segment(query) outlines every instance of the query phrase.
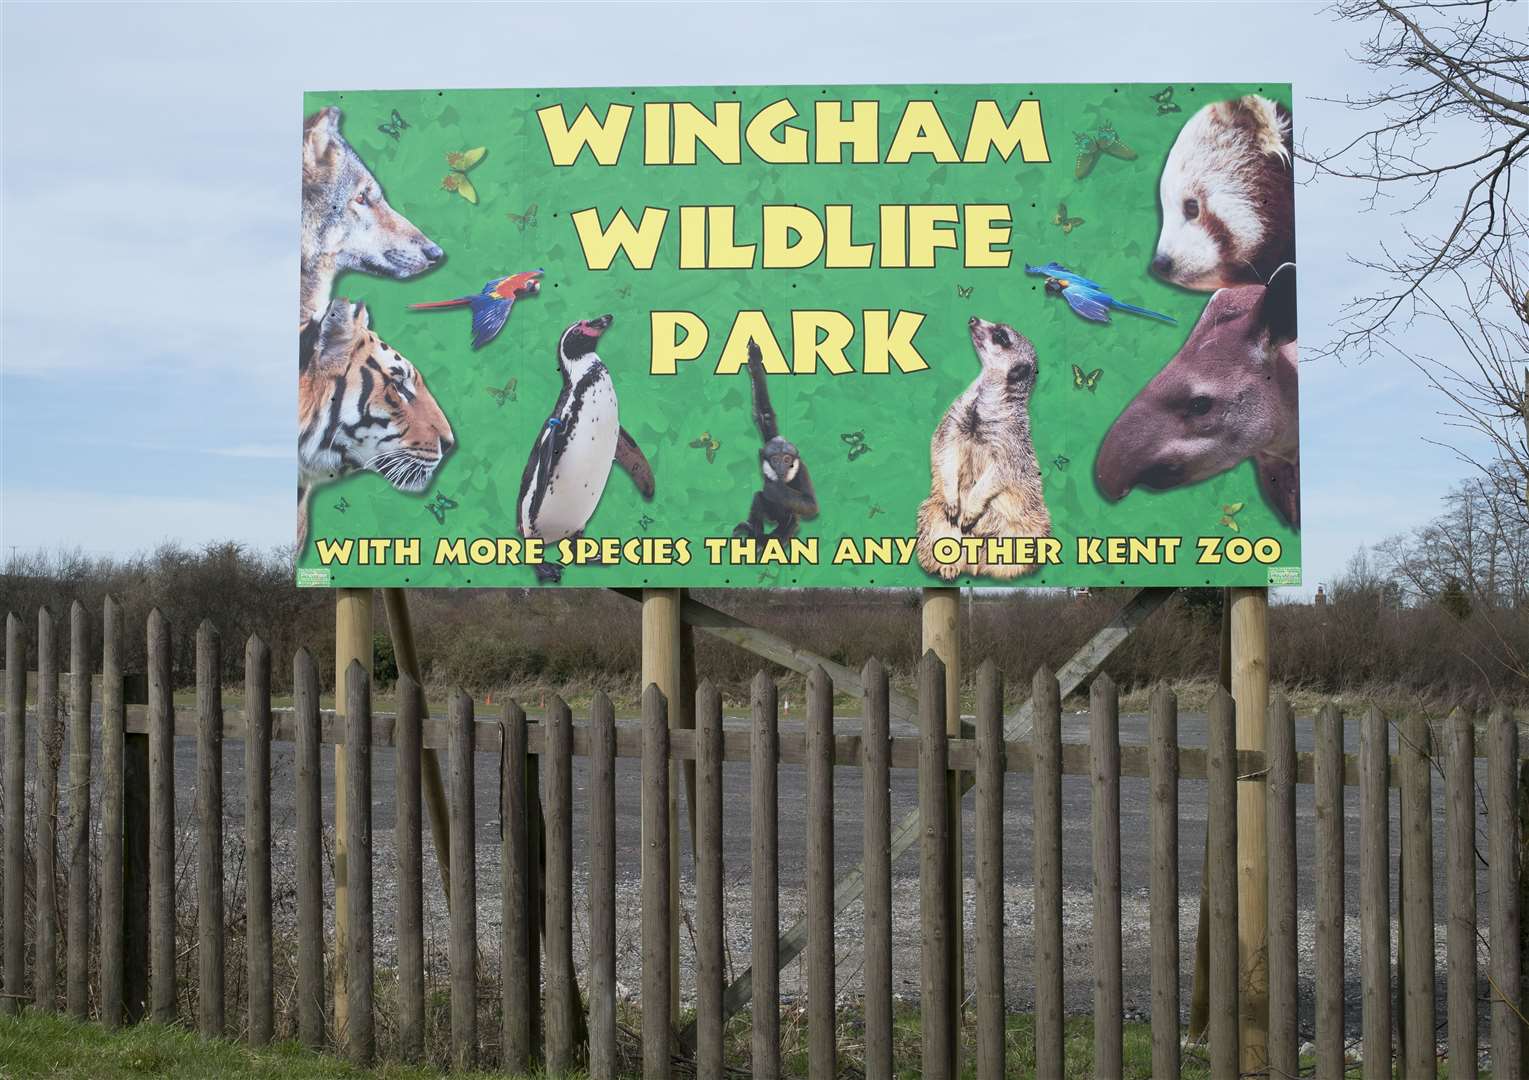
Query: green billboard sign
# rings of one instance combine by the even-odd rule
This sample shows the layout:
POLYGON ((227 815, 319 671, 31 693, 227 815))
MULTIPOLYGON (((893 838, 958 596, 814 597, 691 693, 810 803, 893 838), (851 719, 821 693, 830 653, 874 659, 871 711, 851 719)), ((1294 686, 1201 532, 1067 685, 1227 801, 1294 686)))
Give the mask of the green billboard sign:
POLYGON ((307 94, 304 105, 299 378, 298 584, 355 587, 611 586, 708 587, 1263 585, 1300 582, 1300 513, 1290 89, 1288 85, 1015 85, 346 91, 307 94))

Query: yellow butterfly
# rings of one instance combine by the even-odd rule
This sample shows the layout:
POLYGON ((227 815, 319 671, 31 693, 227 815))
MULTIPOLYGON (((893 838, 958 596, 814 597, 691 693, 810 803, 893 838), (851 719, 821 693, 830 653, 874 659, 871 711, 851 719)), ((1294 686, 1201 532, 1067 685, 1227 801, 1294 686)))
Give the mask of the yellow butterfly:
POLYGON ((486 387, 487 392, 495 399, 497 405, 502 407, 506 400, 517 401, 517 379, 512 377, 507 382, 503 388, 486 387))
POLYGON ((1080 217, 1069 217, 1066 202, 1059 202, 1057 210, 1052 219, 1051 223, 1060 227, 1065 234, 1069 234, 1076 227, 1084 224, 1085 220, 1080 217))
POLYGON ((1242 501, 1230 504, 1223 504, 1222 509, 1223 513, 1220 519, 1219 524, 1228 528, 1235 532, 1239 532, 1240 528, 1235 518, 1245 505, 1242 501))
POLYGON ((697 439, 690 441, 689 446, 693 448, 704 448, 708 464, 714 462, 717 452, 720 448, 720 442, 714 438, 709 430, 702 432, 697 439))
POLYGON ((448 166, 451 170, 442 180, 442 188, 457 194, 470 203, 476 205, 478 201, 476 189, 466 174, 480 163, 486 153, 486 147, 479 147, 457 152, 447 152, 446 159, 448 166))
POLYGON ((1086 374, 1078 364, 1072 364, 1073 381, 1074 388, 1087 390, 1094 393, 1099 380, 1103 373, 1102 367, 1086 374))

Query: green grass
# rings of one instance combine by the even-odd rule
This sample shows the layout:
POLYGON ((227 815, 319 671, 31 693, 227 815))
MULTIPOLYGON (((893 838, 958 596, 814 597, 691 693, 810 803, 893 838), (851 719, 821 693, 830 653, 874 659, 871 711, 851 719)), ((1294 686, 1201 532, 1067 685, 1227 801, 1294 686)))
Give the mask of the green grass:
MULTIPOLYGON (((225 1078, 266 1077, 293 1080, 338 1080, 345 1078, 374 1078, 378 1080, 423 1080, 444 1075, 436 1067, 383 1063, 374 1069, 358 1068, 330 1055, 317 1053, 290 1042, 258 1050, 231 1041, 205 1040, 184 1028, 148 1023, 113 1032, 95 1023, 84 1023, 28 1009, 21 1018, 0 1018, 0 1078, 46 1078, 50 1080, 141 1080, 147 1076, 183 1080, 221 1080, 225 1078)), ((508 1078, 508 1073, 452 1073, 453 1077, 508 1078)))
MULTIPOLYGON (((153 1077, 211 1080, 239 1077, 279 1077, 285 1080, 321 1080, 370 1077, 379 1080, 423 1080, 444 1075, 437 1067, 383 1063, 368 1071, 288 1042, 257 1050, 234 1042, 203 1039, 185 1028, 147 1023, 114 1033, 97 1024, 27 1010, 21 1018, 0 1018, 0 1078, 47 1078, 51 1080, 130 1080, 153 1077)), ((920 1076, 918 1011, 901 1005, 894 1016, 894 1047, 900 1078, 920 1076)), ((1067 1074, 1069 1080, 1092 1076, 1092 1022, 1080 1017, 1066 1022, 1067 1074)), ((1029 1016, 1012 1016, 1006 1026, 1010 1076, 1033 1076, 1032 1022, 1029 1016)), ((788 1012, 782 1023, 784 1073, 789 1076, 806 1077, 805 1019, 788 1012)), ((1150 1029, 1141 1024, 1126 1025, 1125 1080, 1151 1076, 1150 1029)), ((857 1012, 841 1012, 840 1053, 843 1065, 859 1066, 862 1027, 857 1012)), ((738 1017, 729 1026, 729 1059, 736 1061, 748 1054, 747 1017, 738 1017)), ((964 1038, 965 1076, 972 1076, 973 1031, 969 1023, 964 1038)), ((1187 1059, 1183 1077, 1198 1078, 1206 1074, 1198 1061, 1187 1059)), ((508 1074, 482 1072, 451 1076, 504 1077, 508 1074)))
MULTIPOLYGON (((447 1075, 439 1065, 408 1065, 387 1061, 367 1070, 288 1041, 258 1050, 231 1041, 207 1040, 182 1027, 148 1023, 114 1032, 103 1027, 29 1009, 19 1018, 0 1017, 0 1080, 140 1080, 145 1077, 203 1080, 265 1076, 285 1080, 430 1080, 447 1075)), ((899 1004, 894 1011, 893 1047, 896 1076, 911 1080, 921 1075, 919 1011, 899 1004)), ((1089 1017, 1072 1017, 1065 1022, 1065 1080, 1084 1080, 1093 1076, 1093 1024, 1089 1017)), ((1013 1014, 1006 1021, 1007 1076, 1024 1079, 1034 1077, 1033 1017, 1013 1014)), ((788 1077, 807 1077, 806 1022, 802 1011, 788 1008, 781 1017, 782 1071, 788 1077)), ((1151 1027, 1143 1022, 1124 1025, 1123 1080, 1145 1080, 1151 1076, 1151 1027)), ((861 1075, 864 1021, 856 1008, 839 1012, 837 1040, 842 1075, 861 1075)), ((724 1049, 731 1066, 746 1064, 750 1037, 748 1014, 741 1014, 728 1022, 724 1049)), ((620 1009, 623 1032, 622 1062, 634 1077, 640 1068, 640 1052, 625 1033, 640 1030, 640 1019, 628 1005, 620 1009)), ((1199 1080, 1210 1075, 1203 1047, 1183 1051, 1180 1078, 1199 1080)), ((975 1029, 969 1012, 962 1034, 963 1080, 974 1077, 975 1029)), ((448 1074, 482 1080, 514 1080, 510 1074, 488 1071, 448 1074)), ((1440 1062, 1439 1076, 1448 1080, 1448 1062, 1440 1062)), ((1303 1072, 1314 1068, 1313 1060, 1302 1058, 1303 1072)), ((1345 1075, 1358 1076, 1357 1066, 1345 1075)))

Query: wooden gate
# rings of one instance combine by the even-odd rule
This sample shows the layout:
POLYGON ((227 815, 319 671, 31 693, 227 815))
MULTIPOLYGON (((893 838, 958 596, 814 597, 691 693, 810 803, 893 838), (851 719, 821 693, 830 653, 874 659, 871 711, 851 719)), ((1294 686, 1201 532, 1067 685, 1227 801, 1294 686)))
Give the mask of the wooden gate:
POLYGON ((956 1076, 969 1037, 978 1077, 1006 1076, 1005 863, 1032 859, 1035 1075, 1063 1076, 1063 776, 1088 777, 1091 812, 1094 1074, 1125 1076, 1122 964, 1120 778, 1149 780, 1151 1075, 1178 1076, 1183 1061, 1178 850, 1182 783, 1206 781, 1211 1009, 1208 1071, 1217 1078, 1239 1075, 1237 865, 1238 780, 1261 778, 1267 791, 1270 997, 1269 1076, 1300 1074, 1299 978, 1315 982, 1314 1067, 1320 1077, 1344 1075, 1344 863, 1358 859, 1364 1076, 1391 1076, 1394 1055, 1410 1079, 1436 1073, 1435 840, 1445 863, 1447 1044, 1451 1078, 1475 1075, 1483 981, 1495 1077, 1519 1076, 1522 1050, 1521 821, 1529 785, 1515 718, 1499 710, 1483 724, 1459 711, 1435 727, 1416 717, 1393 726, 1377 708, 1358 716, 1359 753, 1343 752, 1344 717, 1331 705, 1314 717, 1314 750, 1297 753, 1289 703, 1273 701, 1266 752, 1234 749, 1234 702, 1223 691, 1211 702, 1206 747, 1180 746, 1175 694, 1152 692, 1147 745, 1121 744, 1117 688, 1103 675, 1089 685, 1089 742, 1062 741, 1062 682, 1042 669, 1031 688, 1023 739, 1004 729, 1005 687, 991 662, 978 671, 975 727, 959 738, 947 733, 945 667, 931 651, 920 662, 916 735, 894 735, 888 675, 874 659, 853 676, 863 707, 859 734, 834 731, 834 680, 821 666, 809 672, 805 726, 783 727, 776 683, 763 673, 752 684, 748 730, 723 728, 723 697, 707 682, 696 693, 694 730, 670 730, 665 696, 649 685, 637 721, 619 722, 603 693, 579 723, 559 698, 534 720, 512 701, 493 719, 478 718, 466 693, 451 694, 445 720, 433 719, 419 685, 402 677, 396 717, 373 712, 368 673, 352 665, 343 711, 320 709, 318 673, 306 650, 293 658, 294 707, 271 708, 271 654, 257 638, 247 643, 243 710, 223 709, 219 634, 209 622, 197 632, 196 707, 174 707, 168 627, 157 611, 148 619, 148 705, 128 706, 123 691, 120 618, 109 601, 103 626, 99 806, 91 806, 93 659, 87 613, 73 608, 67 710, 62 708, 51 615, 40 616, 36 702, 28 722, 25 634, 9 617, 4 735, 3 1009, 59 1007, 59 957, 67 1010, 115 1025, 141 1017, 178 1019, 175 835, 175 738, 197 740, 197 1028, 210 1038, 225 1035, 223 740, 244 742, 248 1040, 265 1043, 277 1029, 276 997, 293 1001, 290 1028, 311 1046, 334 1042, 361 1063, 376 1055, 374 878, 396 880, 396 955, 379 957, 397 980, 397 1049, 407 1058, 427 1051, 420 759, 425 748, 447 749, 450 768, 449 1056, 461 1067, 483 1062, 480 995, 475 754, 498 755, 502 838, 499 1062, 511 1072, 542 1063, 554 1074, 582 1065, 599 1078, 622 1071, 616 979, 638 977, 642 1003, 671 1001, 672 868, 668 811, 673 761, 695 765, 695 1019, 674 1031, 667 1007, 641 1009, 641 1072, 649 1078, 746 1066, 758 1077, 781 1076, 779 766, 806 767, 806 1073, 893 1075, 893 859, 904 848, 919 849, 920 1071, 930 1077, 956 1076), (727 1057, 723 1026, 740 999, 724 982, 724 869, 724 803, 746 794, 723 787, 723 762, 750 764, 751 1052, 727 1057), (321 746, 342 743, 347 749, 347 1016, 339 1032, 327 1022, 321 746), (271 742, 296 743, 296 973, 292 987, 274 986, 270 823, 271 742), (617 759, 641 761, 641 970, 617 972, 617 759), (964 922, 948 891, 951 776, 974 778, 974 994, 969 1007, 945 973, 964 922), (841 1046, 834 919, 863 895, 863 1039, 841 1046), (861 771, 864 875, 835 889, 834 769, 861 771), (1315 960, 1303 973, 1297 950, 1297 873, 1316 879, 1315 960), (1027 837, 1004 830, 1004 790, 1013 773, 1029 776, 1035 824, 1027 837), (396 805, 395 865, 374 865, 371 808, 384 799, 396 805), (894 769, 916 773, 919 809, 908 826, 894 823, 889 796, 894 769), (575 861, 588 878, 588 964, 575 966, 575 861), (1308 797, 1316 809, 1316 859, 1297 867, 1296 806, 1308 797), (589 759, 588 835, 574 835, 573 758, 589 759), (1390 790, 1400 789, 1400 910, 1392 911, 1390 790), (1487 864, 1487 971, 1478 973, 1477 863, 1487 864), (374 790, 371 751, 396 746, 395 791, 374 790), (1344 828, 1344 787, 1359 788, 1358 851, 1344 828), (1441 775, 1446 824, 1434 835, 1434 774, 1441 775), (68 817, 54 781, 66 744, 68 817), (1485 739, 1485 797, 1477 791, 1478 740, 1485 739), (27 760, 35 811, 27 829, 27 760))

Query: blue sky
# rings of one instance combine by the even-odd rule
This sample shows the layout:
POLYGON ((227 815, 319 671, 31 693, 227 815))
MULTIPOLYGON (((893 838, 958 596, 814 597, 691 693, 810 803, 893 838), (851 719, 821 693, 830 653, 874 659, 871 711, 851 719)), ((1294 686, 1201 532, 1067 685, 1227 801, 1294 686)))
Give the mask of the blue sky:
MULTIPOLYGON (((298 137, 303 89, 598 84, 858 82, 1289 81, 1295 85, 1297 138, 1318 149, 1347 140, 1361 120, 1328 100, 1370 88, 1372 76, 1349 57, 1360 39, 1316 4, 750 5, 82 5, 7 3, 3 9, 3 333, 0 546, 126 553, 170 539, 191 543, 231 537, 263 548, 291 542, 295 477, 295 381, 291 377, 291 338, 297 279, 298 137)), ((1338 572, 1356 547, 1422 522, 1466 466, 1432 439, 1446 438, 1437 399, 1412 367, 1389 355, 1358 364, 1319 360, 1302 366, 1305 591, 1338 572)), ((1365 287, 1348 254, 1371 254, 1400 227, 1394 204, 1366 214, 1361 186, 1326 179, 1297 189, 1302 339, 1307 346, 1326 340, 1344 302, 1365 287)), ((1444 353, 1445 340, 1423 327, 1408 344, 1444 353)), ((1447 209, 1434 203, 1406 217, 1415 231, 1447 209)), ((1470 132, 1440 131, 1439 141, 1465 140, 1470 132)))

